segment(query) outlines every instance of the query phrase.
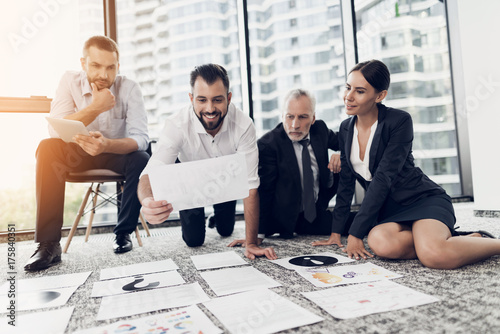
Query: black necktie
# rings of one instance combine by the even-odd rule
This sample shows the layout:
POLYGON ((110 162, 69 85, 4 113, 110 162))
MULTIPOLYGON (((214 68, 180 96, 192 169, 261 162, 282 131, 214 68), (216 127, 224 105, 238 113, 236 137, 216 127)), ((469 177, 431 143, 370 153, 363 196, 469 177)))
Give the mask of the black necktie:
POLYGON ((308 148, 309 139, 305 139, 298 142, 303 146, 302 153, 302 157, 303 183, 302 200, 304 211, 304 218, 309 222, 313 222, 316 217, 316 212, 313 186, 314 182, 311 161, 311 159, 308 148))

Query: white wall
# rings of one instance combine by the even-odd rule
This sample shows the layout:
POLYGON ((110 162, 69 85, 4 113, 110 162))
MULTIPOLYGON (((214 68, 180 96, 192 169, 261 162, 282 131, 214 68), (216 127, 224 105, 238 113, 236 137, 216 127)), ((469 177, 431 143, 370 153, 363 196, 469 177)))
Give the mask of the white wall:
POLYGON ((482 0, 457 0, 459 31, 450 31, 450 38, 460 38, 462 67, 465 90, 465 97, 457 96, 457 117, 467 117, 470 143, 471 163, 475 210, 491 210, 500 211, 500 20, 498 14, 500 10, 500 1, 482 0))

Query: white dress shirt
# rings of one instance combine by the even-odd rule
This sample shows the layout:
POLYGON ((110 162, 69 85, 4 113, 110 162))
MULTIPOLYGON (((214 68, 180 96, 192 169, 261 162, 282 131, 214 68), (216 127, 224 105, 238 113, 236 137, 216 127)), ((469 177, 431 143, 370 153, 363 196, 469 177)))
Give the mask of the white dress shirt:
POLYGON ((358 137, 358 133, 357 124, 355 124, 350 158, 354 171, 364 178, 367 182, 372 180, 372 175, 369 169, 369 161, 370 151, 374 135, 378 124, 378 119, 371 127, 370 134, 365 151, 364 158, 362 161, 360 158, 360 151, 358 137))
MULTIPOLYGON (((119 75, 111 87, 110 90, 115 97, 116 104, 113 108, 98 115, 94 121, 87 126, 88 131, 100 131, 104 137, 112 139, 131 138, 137 142, 139 151, 144 151, 148 148, 149 140, 147 125, 147 114, 145 110, 142 94, 138 84, 131 80, 119 75)), ((92 90, 84 71, 68 71, 62 77, 51 105, 50 117, 57 118, 62 118, 75 113, 89 106, 92 101, 92 90)), ((58 137, 57 134, 49 124, 49 132, 52 137, 58 137)))
POLYGON ((256 142, 256 132, 253 122, 250 117, 230 103, 227 114, 218 133, 214 137, 208 134, 195 114, 193 108, 191 103, 167 119, 160 135, 158 144, 142 175, 148 174, 149 169, 155 166, 175 163, 177 157, 182 162, 186 162, 218 157, 238 153, 244 153, 246 157, 248 176, 249 189, 255 189, 259 187, 258 164, 258 150, 256 142))

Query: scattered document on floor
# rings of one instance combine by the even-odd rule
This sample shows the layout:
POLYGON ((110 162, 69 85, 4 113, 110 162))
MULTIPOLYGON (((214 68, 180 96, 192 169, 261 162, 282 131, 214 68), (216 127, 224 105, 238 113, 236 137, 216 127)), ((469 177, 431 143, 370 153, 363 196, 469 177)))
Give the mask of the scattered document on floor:
POLYGON ((204 306, 217 317, 230 333, 262 334, 273 333, 289 329, 316 323, 324 319, 268 289, 257 289, 259 290, 250 291, 213 299, 209 302, 205 302, 204 306))
POLYGON ((157 200, 166 200, 171 203, 174 211, 196 208, 248 197, 249 193, 248 179, 246 161, 245 155, 237 153, 216 158, 187 162, 180 164, 159 165, 151 168, 148 173, 154 198, 157 200), (165 175, 170 176, 165 179, 165 175))
POLYGON ((154 289, 183 284, 186 282, 176 270, 171 270, 173 271, 141 275, 136 275, 118 279, 99 281, 94 283, 91 297, 98 297, 114 295, 152 289, 154 289))
POLYGON ((311 268, 323 266, 329 266, 335 264, 341 264, 355 261, 347 257, 343 256, 330 252, 322 252, 324 253, 309 254, 278 259, 274 260, 267 260, 273 263, 277 264, 287 269, 293 270, 305 268, 311 268))
POLYGON ((362 263, 364 264, 349 265, 330 267, 302 269, 296 271, 314 285, 318 287, 329 287, 354 283, 361 283, 381 280, 386 279, 392 279, 401 277, 403 276, 371 263, 362 263))
POLYGON ((108 325, 88 329, 75 332, 72 334, 99 334, 122 333, 156 333, 181 334, 188 333, 217 334, 222 333, 222 330, 214 325, 213 322, 196 306, 194 305, 173 311, 156 314, 152 316, 143 317, 135 319, 119 321, 108 325))
POLYGON ((103 320, 128 316, 177 307, 189 306, 210 300, 209 298, 198 283, 183 285, 158 289, 141 291, 137 292, 111 296, 102 297, 101 305, 97 316, 97 320, 103 320))
POLYGON ((24 334, 28 333, 45 334, 64 334, 74 309, 74 307, 67 307, 54 310, 40 312, 24 313, 16 314, 15 322, 15 326, 11 326, 5 321, 0 321, 0 333, 9 334, 24 334))
POLYGON ((159 272, 163 272, 168 271, 175 270, 179 269, 177 265, 170 259, 165 260, 157 261, 141 263, 117 267, 102 269, 100 273, 100 280, 119 278, 136 275, 141 275, 159 272))
MULTIPOLYGON (((24 279, 17 281, 16 296, 17 300, 16 307, 16 311, 21 311, 32 310, 51 307, 56 307, 64 305, 78 288, 81 285, 87 280, 91 273, 90 271, 79 273, 39 277, 30 279, 24 279)), ((8 293, 3 284, 1 288, 0 297, 1 305, 8 305, 8 293)), ((9 310, 2 308, 0 313, 4 313, 9 310)), ((8 279, 6 284, 11 284, 8 279)))
MULTIPOLYGON (((22 292, 26 292, 39 290, 43 290, 82 285, 86 281, 90 275, 91 271, 87 272, 69 274, 37 277, 37 278, 26 279, 22 279, 17 281, 17 291, 22 292)), ((0 287, 0 294, 7 294, 8 289, 10 285, 9 280, 0 287)))
POLYGON ((253 267, 244 267, 240 268, 232 268, 201 272, 200 274, 217 296, 219 296, 241 292, 261 288, 268 288, 281 286, 281 284, 253 267))
POLYGON ((201 270, 218 268, 236 266, 245 265, 249 264, 243 258, 234 251, 227 251, 229 252, 215 253, 205 254, 199 255, 195 255, 191 256, 191 260, 192 260, 197 270, 201 270))
POLYGON ((371 314, 384 312, 417 306, 437 302, 439 299, 401 285, 389 280, 372 282, 320 290, 311 292, 303 292, 302 294, 334 317, 340 319, 346 319, 358 317, 371 314))
MULTIPOLYGON (((57 307, 65 305, 74 292, 77 290, 78 286, 71 286, 73 287, 57 288, 41 290, 25 291, 19 290, 16 295, 17 300, 16 307, 16 311, 24 311, 52 307, 57 307)), ((9 305, 9 299, 7 294, 3 295, 0 295, 0 299, 1 305, 9 305)), ((8 312, 7 307, 0 309, 0 313, 4 313, 8 312)))

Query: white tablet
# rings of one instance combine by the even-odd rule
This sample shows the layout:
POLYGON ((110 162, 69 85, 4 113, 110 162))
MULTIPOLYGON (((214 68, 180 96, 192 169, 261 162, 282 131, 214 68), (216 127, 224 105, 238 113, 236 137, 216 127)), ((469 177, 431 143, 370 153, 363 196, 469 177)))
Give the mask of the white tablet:
POLYGON ((89 136, 89 133, 87 129, 84 124, 80 121, 64 119, 45 117, 49 123, 57 133, 62 140, 66 142, 74 142, 72 138, 77 134, 81 134, 89 136))

